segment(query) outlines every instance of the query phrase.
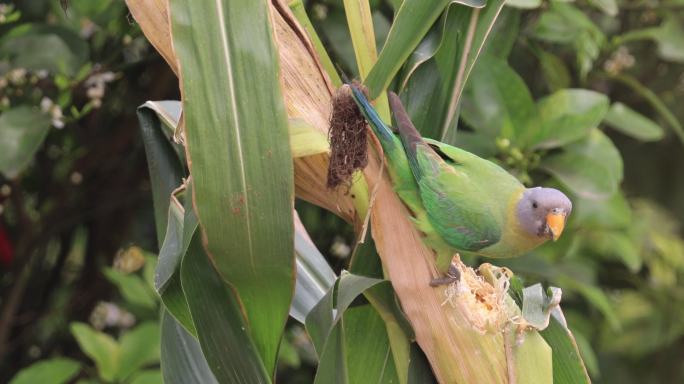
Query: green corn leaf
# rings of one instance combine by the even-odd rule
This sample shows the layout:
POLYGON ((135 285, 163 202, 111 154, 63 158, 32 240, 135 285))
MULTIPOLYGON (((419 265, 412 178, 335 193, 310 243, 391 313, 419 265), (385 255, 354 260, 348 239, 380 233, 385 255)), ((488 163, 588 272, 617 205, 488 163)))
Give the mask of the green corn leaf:
POLYGON ((591 382, 573 336, 565 324, 565 320, 562 316, 562 312, 559 312, 559 316, 552 316, 548 327, 539 333, 552 348, 553 380, 553 384, 588 384, 591 382))
POLYGON ((164 383, 171 384, 213 384, 218 383, 207 363, 205 359, 198 341, 166 311, 162 312, 161 329, 162 338, 161 349, 161 364, 164 383))
POLYGON ((157 238, 160 247, 165 237, 170 198, 172 191, 179 187, 185 174, 183 163, 177 155, 183 150, 172 143, 171 132, 167 127, 171 125, 176 126, 180 112, 180 103, 172 104, 168 102, 148 102, 138 108, 137 114, 145 149, 152 188, 152 192, 157 238))
MULTIPOLYGON (((221 0, 209 4, 186 0, 174 0, 170 2, 171 35, 180 66, 180 77, 184 100, 183 111, 188 152, 190 157, 195 209, 202 227, 202 236, 206 241, 207 252, 222 281, 234 289, 245 316, 248 328, 270 377, 274 371, 278 348, 290 305, 294 286, 294 259, 292 205, 294 197, 293 172, 288 135, 287 120, 280 90, 277 56, 274 45, 267 2, 221 0)), ((200 340, 214 333, 215 329, 201 327, 195 322, 200 340)), ((198 297, 187 298, 195 319, 192 301, 198 297)), ((217 356, 206 356, 209 361, 218 360, 217 356)))
POLYGON ((330 267, 324 257, 316 247, 301 223, 298 216, 295 216, 296 220, 295 225, 295 235, 296 267, 297 266, 295 292, 290 311, 290 315, 298 321, 304 323, 307 316, 315 306, 325 295, 333 285, 336 279, 336 275, 330 267))
MULTIPOLYGON (((168 204, 168 222, 160 253, 155 279, 155 285, 168 312, 191 334, 197 336, 180 283, 180 264, 189 244, 182 241, 184 237, 193 235, 198 224, 187 199, 190 192, 186 191, 186 207, 181 207, 177 204, 168 204), (184 230, 184 221, 191 224, 184 230), (188 209, 191 214, 184 214, 188 209)), ((180 183, 181 167, 160 171, 164 164, 175 165, 180 158, 182 151, 176 151, 172 137, 181 114, 181 107, 179 102, 172 101, 146 102, 139 110, 141 125, 147 138, 151 177, 160 180, 153 184, 153 196, 159 196, 158 200, 167 199, 174 187, 173 182, 180 183), (162 182, 164 173, 173 176, 166 185, 162 182), (157 193, 163 189, 166 193, 157 193), (155 114, 147 113, 148 109, 155 114), (175 152, 179 158, 173 157, 175 152)), ((295 291, 290 312, 291 316, 303 323, 306 316, 313 306, 318 303, 335 281, 336 277, 323 256, 315 246, 296 215, 295 245, 297 269, 297 277, 295 291)), ((304 156, 324 150, 328 147, 327 139, 298 120, 290 121, 290 141, 293 147, 293 156, 304 156)))
MULTIPOLYGON (((450 1, 451 0, 433 0, 429 1, 419 0, 405 0, 401 5, 396 15, 384 46, 375 64, 369 73, 364 82, 369 89, 371 99, 378 97, 387 87, 392 79, 426 34, 450 1)), ((484 6, 484 3, 476 2, 476 6, 484 6)))
POLYGON ((351 274, 344 272, 336 283, 307 316, 306 325, 320 359, 319 366, 316 374, 315 383, 332 383, 381 382, 385 383, 396 382, 405 383, 404 379, 399 379, 385 325, 381 316, 368 304, 349 307, 364 291, 384 281, 351 274))
POLYGON ((368 289, 364 294, 375 310, 384 321, 388 339, 391 348, 394 364, 397 374, 400 383, 407 383, 412 370, 410 353, 411 345, 410 340, 416 338, 408 321, 402 311, 389 281, 385 281, 377 285, 368 289))
POLYGON ((224 282, 213 267, 202 245, 200 232, 196 230, 189 243, 188 252, 184 255, 181 268, 181 280, 195 327, 198 332, 198 340, 204 356, 218 383, 271 383, 271 375, 266 368, 255 344, 250 336, 252 332, 244 316, 234 290, 224 282))
MULTIPOLYGON (((385 323, 387 334, 391 348, 394 365, 400 383, 407 383, 410 367, 410 339, 414 338, 413 331, 408 321, 405 317, 398 303, 390 282, 384 281, 364 291, 364 296, 371 304, 373 308, 385 323)), ((364 243, 359 243, 354 250, 350 265, 350 272, 356 275, 361 275, 374 278, 382 278, 383 272, 380 258, 376 250, 372 237, 367 237, 364 243)), ((368 231, 372 231, 369 224, 368 231)))
POLYGON ((499 136, 513 140, 531 127, 536 120, 538 112, 529 90, 520 76, 503 60, 491 56, 482 58, 473 73, 465 91, 462 107, 462 116, 465 122, 479 132, 493 138, 499 136))
MULTIPOLYGON (((393 356, 391 345, 388 338, 386 324, 376 310, 370 305, 361 305, 349 309, 345 312, 341 323, 345 345, 344 352, 346 356, 346 365, 348 369, 348 383, 355 383, 370 382, 377 383, 406 383, 405 379, 399 379, 393 356)), ((406 356, 406 368, 408 368, 408 356, 406 356)))
MULTIPOLYGON (((491 21, 490 30, 487 34, 482 49, 481 55, 492 55, 504 59, 508 59, 518 39, 521 26, 521 16, 522 12, 515 9, 509 6, 509 2, 504 2, 505 6, 501 8, 497 16, 491 21)), ((488 3, 487 8, 492 4, 488 3)))
MULTIPOLYGON (((366 78, 377 60, 376 40, 370 6, 368 0, 344 0, 343 2, 347 21, 360 77, 362 81, 366 78)), ((376 96, 376 108, 380 116, 385 122, 389 123, 391 119, 386 93, 382 92, 376 96)))
POLYGON ((176 101, 149 101, 138 109, 138 116, 146 152, 152 187, 153 204, 155 209, 155 221, 160 248, 159 257, 155 274, 155 287, 168 311, 192 334, 196 336, 196 330, 192 321, 180 283, 180 263, 185 250, 183 246, 183 233, 184 209, 176 203, 170 203, 172 192, 179 187, 185 174, 185 164, 184 149, 174 142, 173 138, 181 113, 181 103, 176 101))
MULTIPOLYGON (((503 6, 504 1, 492 0, 482 9, 453 4, 448 7, 442 19, 437 24, 441 29, 438 46, 431 60, 415 69, 406 68, 412 75, 407 84, 404 99, 415 124, 425 136, 432 137, 451 143, 455 142, 456 126, 463 90, 496 20, 503 6)), ((435 39, 433 31, 419 46, 430 43, 428 38, 435 39)), ((411 61, 411 67, 417 65, 411 61)))
POLYGON ((516 382, 534 384, 553 383, 553 375, 552 352, 551 348, 545 340, 541 337, 537 331, 526 331, 523 335, 519 335, 515 331, 508 334, 508 342, 511 346, 513 359, 513 370, 516 382))
POLYGON ((523 9, 533 9, 538 8, 541 6, 542 2, 541 0, 509 0, 505 2, 507 3, 506 4, 511 7, 523 9))
MULTIPOLYGON (((543 330, 538 332, 551 349, 553 384, 590 383, 589 377, 572 334, 568 328, 563 313, 559 307, 555 307, 551 312, 547 327, 543 330)), ((520 305, 523 299, 523 285, 519 278, 514 277, 509 291, 512 298, 520 305)), ((522 365, 527 374, 534 374, 533 370, 535 366, 528 363, 535 363, 528 358, 531 357, 522 355, 522 365)), ((542 369, 548 365, 546 364, 542 366, 537 366, 538 369, 542 369)))
POLYGON ((418 345, 415 342, 410 345, 410 360, 408 382, 410 384, 428 384, 437 383, 437 382, 429 363, 425 355, 418 345))
POLYGON ((189 240, 194 234, 198 225, 196 218, 191 208, 191 201, 187 198, 185 208, 180 208, 173 204, 169 207, 169 220, 167 236, 160 251, 156 275, 157 279, 161 281, 166 274, 169 278, 161 285, 156 283, 156 288, 166 308, 193 336, 197 336, 197 331, 192 320, 185 295, 182 289, 180 272, 181 262, 188 250, 189 240))

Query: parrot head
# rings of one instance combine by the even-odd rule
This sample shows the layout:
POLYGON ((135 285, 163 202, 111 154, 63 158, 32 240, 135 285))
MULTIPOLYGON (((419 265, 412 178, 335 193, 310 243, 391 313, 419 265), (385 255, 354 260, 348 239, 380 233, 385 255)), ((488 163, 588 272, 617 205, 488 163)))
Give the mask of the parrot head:
POLYGON ((555 241, 559 238, 564 228, 567 218, 572 210, 572 203, 566 195, 556 189, 550 188, 535 187, 526 189, 517 205, 517 216, 520 223, 525 230, 530 234, 551 239, 555 241))

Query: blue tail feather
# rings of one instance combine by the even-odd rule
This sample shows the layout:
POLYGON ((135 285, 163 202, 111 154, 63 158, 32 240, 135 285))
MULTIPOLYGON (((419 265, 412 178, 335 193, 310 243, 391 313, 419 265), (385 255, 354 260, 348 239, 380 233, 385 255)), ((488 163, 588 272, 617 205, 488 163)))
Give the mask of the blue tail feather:
POLYGON ((362 91, 357 87, 353 85, 350 85, 354 99, 361 112, 368 121, 373 131, 380 141, 385 151, 396 148, 397 144, 397 138, 391 130, 382 120, 375 109, 371 104, 362 91))

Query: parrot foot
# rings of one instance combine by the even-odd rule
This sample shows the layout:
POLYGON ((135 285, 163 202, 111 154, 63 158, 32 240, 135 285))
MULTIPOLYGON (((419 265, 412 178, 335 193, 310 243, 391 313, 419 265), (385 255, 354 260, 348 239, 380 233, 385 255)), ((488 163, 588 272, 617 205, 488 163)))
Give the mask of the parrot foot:
POLYGON ((460 279, 460 272, 457 267, 453 264, 451 264, 447 273, 445 277, 437 278, 433 279, 429 284, 430 286, 435 287, 442 285, 447 285, 458 282, 460 279))

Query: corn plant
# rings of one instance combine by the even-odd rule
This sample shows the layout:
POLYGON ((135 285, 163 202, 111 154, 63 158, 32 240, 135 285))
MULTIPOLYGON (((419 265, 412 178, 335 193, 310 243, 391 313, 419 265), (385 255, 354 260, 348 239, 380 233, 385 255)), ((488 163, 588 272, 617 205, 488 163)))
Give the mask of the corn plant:
MULTIPOLYGON (((384 173, 382 154, 372 145, 367 167, 355 174, 347 190, 330 190, 325 186, 330 150, 327 139, 332 97, 343 77, 316 31, 302 2, 218 0, 212 3, 183 0, 127 3, 133 16, 178 77, 183 100, 179 102, 147 102, 139 111, 153 188, 158 241, 162 243, 155 283, 163 304, 161 368, 166 382, 274 382, 279 348, 288 314, 305 325, 319 360, 315 383, 359 382, 558 383, 590 382, 586 370, 561 311, 559 288, 526 287, 505 268, 484 264, 476 271, 460 263, 462 294, 428 286, 434 256, 425 246, 384 173), (309 239, 293 208, 295 197, 313 203, 344 219, 354 227, 359 240, 348 270, 336 277, 309 239)), ((540 174, 547 183, 567 187, 582 204, 615 196, 622 177, 622 160, 609 138, 597 127, 604 121, 623 127, 626 111, 595 90, 556 87, 551 95, 535 100, 518 74, 506 62, 510 47, 503 1, 393 0, 393 20, 379 53, 368 0, 344 0, 344 11, 353 53, 354 74, 367 87, 383 119, 390 121, 386 91, 398 91, 422 134, 495 158, 527 183, 540 174)), ((590 31, 582 37, 591 42, 591 28, 577 22, 590 31)), ((589 59, 581 57, 584 73, 589 59)))

